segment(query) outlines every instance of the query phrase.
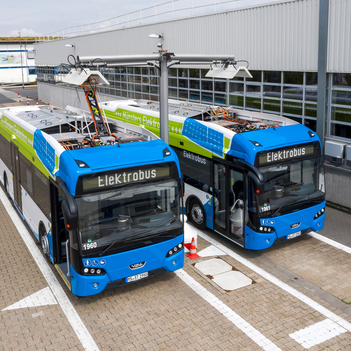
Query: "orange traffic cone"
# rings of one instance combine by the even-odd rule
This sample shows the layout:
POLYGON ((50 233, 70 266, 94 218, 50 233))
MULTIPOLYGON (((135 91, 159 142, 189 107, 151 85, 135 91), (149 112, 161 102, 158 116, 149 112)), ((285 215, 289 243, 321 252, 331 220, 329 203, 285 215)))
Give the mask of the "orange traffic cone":
POLYGON ((196 252, 196 246, 194 237, 193 236, 190 248, 190 253, 186 255, 187 257, 191 259, 195 259, 200 257, 196 252))

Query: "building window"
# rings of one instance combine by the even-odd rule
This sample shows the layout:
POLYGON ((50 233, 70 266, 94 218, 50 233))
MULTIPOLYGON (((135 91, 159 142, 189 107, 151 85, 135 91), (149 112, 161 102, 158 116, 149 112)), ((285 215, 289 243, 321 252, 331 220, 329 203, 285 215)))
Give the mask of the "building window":
POLYGON ((36 75, 37 74, 36 71, 36 67, 28 67, 28 71, 29 75, 36 75))
POLYGON ((263 101, 263 110, 268 113, 280 113, 280 108, 281 104, 279 100, 268 99, 264 98, 263 101))
POLYGON ((281 72, 279 71, 264 71, 263 73, 264 77, 263 78, 263 82, 268 83, 273 83, 280 84, 281 82, 281 72))
POLYGON ((283 89, 283 98, 286 99, 291 99, 302 100, 303 98, 303 89, 302 87, 284 86, 283 89))
MULTIPOLYGON (((208 104, 215 104, 282 115, 302 123, 314 130, 316 129, 317 107, 317 92, 318 76, 317 72, 290 72, 250 70, 253 78, 249 79, 236 77, 232 80, 205 78, 209 69, 187 68, 177 68, 173 67, 168 70, 169 80, 169 97, 175 99, 196 101, 208 104)), ((152 67, 124 67, 101 68, 101 71, 110 83, 109 87, 99 87, 98 92, 122 98, 147 99, 158 102, 159 96, 159 71, 152 67)), ((327 135, 332 137, 351 140, 351 73, 329 73, 328 102, 327 135)), ((37 66, 36 70, 38 82, 49 84, 62 84, 62 78, 69 72, 65 66, 37 66)), ((34 73, 35 67, 30 67, 30 74, 34 73)))
POLYGON ((333 76, 333 86, 338 86, 347 87, 351 88, 351 73, 334 73, 333 76))
POLYGON ((262 78, 261 79, 262 74, 261 74, 262 72, 260 71, 250 70, 250 72, 253 78, 248 78, 247 82, 261 82, 262 78))
POLYGON ((284 72, 284 76, 283 80, 284 84, 291 84, 302 85, 303 83, 303 72, 284 72))

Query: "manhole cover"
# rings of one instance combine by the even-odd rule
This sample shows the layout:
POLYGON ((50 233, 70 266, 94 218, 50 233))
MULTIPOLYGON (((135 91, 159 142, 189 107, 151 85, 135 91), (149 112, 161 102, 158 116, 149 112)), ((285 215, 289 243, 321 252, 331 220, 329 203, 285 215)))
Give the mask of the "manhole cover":
POLYGON ((224 290, 228 291, 229 290, 233 290, 252 284, 252 280, 240 272, 238 271, 230 271, 221 274, 215 275, 212 280, 224 290))
POLYGON ((215 258, 209 260, 203 261, 195 264, 195 267, 201 271, 204 275, 209 275, 213 276, 219 274, 230 271, 232 270, 232 266, 227 263, 221 259, 217 259, 215 258))

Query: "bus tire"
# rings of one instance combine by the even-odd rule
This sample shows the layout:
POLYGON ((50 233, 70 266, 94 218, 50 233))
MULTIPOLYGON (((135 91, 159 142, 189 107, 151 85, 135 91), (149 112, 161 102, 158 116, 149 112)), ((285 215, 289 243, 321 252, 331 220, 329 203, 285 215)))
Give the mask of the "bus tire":
POLYGON ((43 224, 41 224, 39 230, 39 241, 43 252, 48 258, 50 255, 50 247, 47 233, 43 224))
POLYGON ((7 197, 10 199, 9 188, 9 186, 6 173, 4 173, 4 186, 7 197))
POLYGON ((190 202, 189 211, 189 215, 192 222, 195 226, 196 227, 200 229, 205 229, 206 227, 206 213, 203 206, 202 205, 198 200, 194 199, 193 198, 190 202))

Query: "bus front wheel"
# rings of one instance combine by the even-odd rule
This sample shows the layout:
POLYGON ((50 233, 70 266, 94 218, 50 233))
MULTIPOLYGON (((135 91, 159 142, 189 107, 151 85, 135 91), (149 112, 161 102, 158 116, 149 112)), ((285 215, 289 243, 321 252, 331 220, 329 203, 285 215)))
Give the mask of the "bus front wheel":
POLYGON ((44 253, 48 258, 50 254, 50 247, 47 233, 43 225, 41 225, 39 231, 39 236, 40 244, 44 253))
POLYGON ((192 222, 197 228, 201 229, 205 229, 206 227, 206 214, 204 208, 201 203, 197 200, 193 199, 190 203, 190 217, 192 222))

